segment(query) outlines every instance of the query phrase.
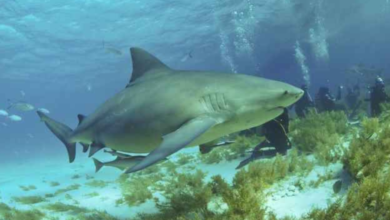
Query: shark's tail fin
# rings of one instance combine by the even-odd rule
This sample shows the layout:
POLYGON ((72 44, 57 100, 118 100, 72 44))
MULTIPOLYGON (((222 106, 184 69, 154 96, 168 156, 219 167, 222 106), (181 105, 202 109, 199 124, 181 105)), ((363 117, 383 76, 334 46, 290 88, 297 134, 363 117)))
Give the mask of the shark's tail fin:
POLYGON ((95 168, 95 172, 98 172, 104 165, 104 163, 103 163, 98 160, 94 158, 93 159, 95 166, 96 170, 95 168))
POLYGON ((38 114, 40 118, 58 139, 60 139, 66 147, 68 153, 69 159, 70 164, 74 161, 76 152, 76 143, 73 143, 69 141, 69 137, 70 137, 73 131, 67 126, 50 118, 46 115, 43 113, 39 111, 37 111, 38 114))

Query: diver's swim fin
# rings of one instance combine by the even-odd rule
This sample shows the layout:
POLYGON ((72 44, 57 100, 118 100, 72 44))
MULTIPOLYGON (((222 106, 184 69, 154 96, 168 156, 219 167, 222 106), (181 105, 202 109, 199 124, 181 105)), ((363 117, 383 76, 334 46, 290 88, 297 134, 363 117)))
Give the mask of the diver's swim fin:
POLYGON ((72 129, 65 125, 50 118, 45 114, 40 111, 37 111, 38 114, 40 118, 58 139, 60 139, 66 147, 68 153, 69 159, 70 164, 74 161, 76 153, 76 143, 73 143, 68 140, 72 133, 72 129))
POLYGON ((212 127, 218 123, 214 118, 208 117, 200 117, 192 120, 183 125, 177 130, 163 137, 163 141, 160 146, 147 155, 142 161, 133 167, 125 171, 125 173, 130 173, 138 171, 146 168, 154 164, 172 154, 187 146, 197 138, 203 134, 212 127))

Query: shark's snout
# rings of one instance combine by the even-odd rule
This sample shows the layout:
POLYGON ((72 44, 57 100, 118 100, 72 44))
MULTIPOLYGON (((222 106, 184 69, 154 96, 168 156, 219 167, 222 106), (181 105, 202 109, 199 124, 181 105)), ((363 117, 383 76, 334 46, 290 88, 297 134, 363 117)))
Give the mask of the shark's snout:
POLYGON ((289 106, 293 104, 301 98, 304 93, 304 91, 298 88, 294 87, 291 86, 291 88, 285 89, 282 93, 281 98, 281 102, 279 106, 278 107, 284 108, 289 106))
POLYGON ((304 91, 298 88, 296 88, 289 90, 285 90, 283 94, 284 96, 288 96, 293 97, 297 100, 304 94, 304 91))

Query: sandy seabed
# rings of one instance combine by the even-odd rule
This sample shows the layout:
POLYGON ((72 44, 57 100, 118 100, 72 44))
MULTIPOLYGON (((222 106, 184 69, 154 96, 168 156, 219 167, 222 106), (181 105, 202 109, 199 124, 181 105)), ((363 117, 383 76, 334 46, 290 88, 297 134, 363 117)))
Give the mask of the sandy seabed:
MULTIPOLYGON (((125 204, 116 204, 117 200, 122 198, 120 186, 116 181, 122 172, 112 167, 103 167, 101 171, 95 174, 95 167, 92 160, 79 151, 76 160, 73 164, 67 163, 67 155, 34 160, 34 157, 28 161, 20 161, 13 163, 2 164, 0 168, 0 201, 18 209, 25 210, 36 208, 44 212, 49 216, 53 216, 64 219, 72 215, 72 213, 55 213, 42 209, 42 205, 58 202, 74 205, 76 200, 77 206, 104 211, 120 219, 127 219, 135 216, 139 213, 152 213, 158 211, 153 200, 149 200, 139 206, 131 207, 125 204), (37 204, 25 205, 15 202, 14 197, 37 196, 45 197, 45 195, 54 193, 58 190, 68 187, 77 183, 80 188, 57 195, 37 204), (100 180, 106 183, 104 187, 94 187, 87 183, 95 180, 100 180), (32 185, 34 189, 24 190, 24 188, 32 185)), ((309 175, 302 177, 291 176, 273 185, 269 190, 272 195, 268 197, 266 206, 269 211, 273 211, 278 217, 290 216, 299 217, 315 208, 325 208, 329 204, 346 193, 346 185, 337 195, 333 191, 333 185, 337 179, 328 180, 322 183, 317 187, 307 187, 303 189, 299 189, 293 185, 299 179, 307 183, 317 180, 320 175, 331 172, 342 179, 342 164, 337 163, 327 166, 315 166, 309 175)), ((209 165, 201 163, 191 164, 197 168, 207 173, 207 179, 215 175, 220 175, 230 184, 236 172, 236 167, 243 158, 232 161, 209 165)), ((199 154, 197 148, 187 148, 179 153, 195 155, 199 154)), ((101 152, 96 156, 104 161, 112 160, 111 156, 101 152)), ((171 156, 170 160, 176 160, 178 154, 171 156)))

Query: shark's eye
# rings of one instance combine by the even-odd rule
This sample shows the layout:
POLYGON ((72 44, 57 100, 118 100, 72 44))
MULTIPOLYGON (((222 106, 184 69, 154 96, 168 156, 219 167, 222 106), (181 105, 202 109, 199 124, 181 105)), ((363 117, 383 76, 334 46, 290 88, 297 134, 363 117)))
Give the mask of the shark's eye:
POLYGON ((284 93, 284 95, 287 95, 288 93, 287 89, 284 93))

